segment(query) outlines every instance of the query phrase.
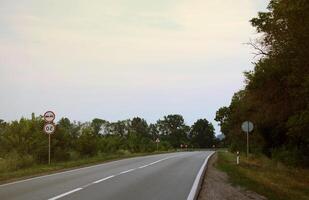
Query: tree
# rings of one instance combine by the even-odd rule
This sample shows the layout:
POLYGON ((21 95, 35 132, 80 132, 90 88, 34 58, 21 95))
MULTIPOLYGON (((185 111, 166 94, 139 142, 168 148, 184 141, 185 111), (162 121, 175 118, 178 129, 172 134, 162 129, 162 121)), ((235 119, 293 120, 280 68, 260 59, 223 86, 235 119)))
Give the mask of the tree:
POLYGON ((157 124, 150 124, 149 127, 149 133, 154 141, 155 140, 158 138, 159 138, 159 132, 157 124))
POLYGON ((215 121, 219 122, 220 129, 222 133, 226 136, 228 135, 229 127, 228 128, 228 123, 230 119, 230 111, 229 107, 222 107, 216 112, 215 121))
POLYGON ((99 135, 102 128, 102 125, 108 122, 102 119, 96 118, 92 120, 91 125, 92 128, 95 135, 99 135))
POLYGON ((130 128, 130 132, 134 132, 143 137, 147 137, 151 136, 149 134, 149 128, 147 123, 146 120, 142 119, 138 117, 136 117, 131 120, 130 128))
POLYGON ((113 134, 123 137, 124 137, 128 134, 129 130, 129 128, 131 121, 129 120, 124 120, 122 121, 118 121, 110 124, 110 128, 112 133, 113 134))
POLYGON ((180 115, 167 115, 169 116, 164 116, 163 120, 158 120, 157 122, 157 126, 159 131, 160 137, 164 140, 168 141, 174 148, 179 148, 180 144, 188 143, 188 138, 189 126, 185 125, 183 117, 180 115))
POLYGON ((239 129, 241 122, 249 119, 255 123, 255 128, 250 138, 252 150, 261 152, 275 159, 285 157, 284 163, 295 158, 299 161, 293 163, 305 166, 309 164, 309 142, 308 138, 309 89, 309 1, 305 0, 271 0, 267 12, 260 12, 257 17, 251 20, 252 24, 262 36, 255 44, 251 43, 256 50, 260 58, 255 64, 254 70, 245 73, 245 81, 246 85, 244 89, 233 96, 231 103, 229 107, 218 110, 216 120, 221 124, 221 130, 226 136, 232 148, 241 149, 243 141, 241 133, 239 129))
POLYGON ((55 133, 51 136, 51 146, 52 150, 51 153, 52 159, 54 159, 60 161, 64 161, 69 159, 70 157, 70 152, 74 147, 74 138, 76 133, 75 132, 74 126, 70 121, 68 118, 62 118, 58 121, 55 133))
POLYGON ((83 155, 90 156, 92 156, 96 154, 98 149, 98 136, 94 134, 93 130, 92 130, 91 126, 89 126, 85 125, 81 130, 81 136, 78 138, 77 143, 77 148, 79 152, 83 155))
POLYGON ((194 147, 203 148, 211 148, 216 142, 215 134, 213 125, 210 123, 205 119, 199 119, 192 125, 190 133, 190 137, 194 146, 194 147))

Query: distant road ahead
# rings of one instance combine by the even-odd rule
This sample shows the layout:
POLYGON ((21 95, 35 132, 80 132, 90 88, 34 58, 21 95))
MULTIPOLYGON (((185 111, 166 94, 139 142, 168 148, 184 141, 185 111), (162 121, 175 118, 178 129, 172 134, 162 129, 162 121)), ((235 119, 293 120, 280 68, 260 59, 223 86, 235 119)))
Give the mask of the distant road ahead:
POLYGON ((208 151, 202 151, 198 152, 185 152, 157 155, 133 158, 111 162, 93 166, 40 177, 3 185, 0 185, 0 200, 55 200, 57 199, 72 200, 186 200, 191 191, 197 176, 206 159, 212 152, 208 151))

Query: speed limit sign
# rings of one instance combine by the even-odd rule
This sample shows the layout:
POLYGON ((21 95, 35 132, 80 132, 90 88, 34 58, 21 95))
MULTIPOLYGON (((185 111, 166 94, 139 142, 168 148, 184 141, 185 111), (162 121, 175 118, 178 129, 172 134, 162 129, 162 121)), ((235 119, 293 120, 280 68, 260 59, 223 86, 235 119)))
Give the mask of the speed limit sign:
POLYGON ((51 123, 46 123, 48 124, 45 124, 43 129, 46 134, 50 134, 54 133, 55 129, 56 129, 55 125, 51 123))

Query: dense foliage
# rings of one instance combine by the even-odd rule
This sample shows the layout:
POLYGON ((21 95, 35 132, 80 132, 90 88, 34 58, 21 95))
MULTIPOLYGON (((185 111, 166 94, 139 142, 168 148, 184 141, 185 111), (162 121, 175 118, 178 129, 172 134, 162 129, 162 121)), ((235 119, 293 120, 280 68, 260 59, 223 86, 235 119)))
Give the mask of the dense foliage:
MULTIPOLYGON (((95 156, 103 154, 109 154, 123 152, 139 153, 140 152, 152 152, 157 150, 156 139, 159 138, 160 142, 158 146, 158 150, 163 151, 179 148, 181 144, 186 145, 191 148, 193 147, 200 148, 209 148, 216 143, 213 126, 205 119, 198 120, 191 128, 185 124, 183 117, 180 115, 169 115, 157 121, 157 123, 148 125, 146 121, 138 117, 128 120, 114 122, 110 122, 100 119, 94 119, 90 122, 83 123, 77 122, 72 122, 67 118, 60 119, 56 125, 56 131, 51 137, 51 157, 53 162, 60 161, 74 160, 83 157, 95 156)), ((14 166, 9 168, 17 169, 37 163, 46 163, 48 156, 48 137, 43 131, 44 121, 41 115, 37 117, 33 114, 31 119, 27 119, 23 118, 18 121, 8 122, 0 121, 0 172, 1 170, 1 161, 5 160, 5 163, 13 163, 14 166)))
POLYGON ((251 136, 252 145, 251 152, 261 152, 269 156, 289 164, 293 164, 309 166, 309 0, 271 0, 268 8, 268 12, 260 12, 257 17, 251 20, 252 24, 262 36, 258 41, 251 44, 257 51, 259 59, 255 66, 254 70, 245 73, 246 81, 246 85, 244 89, 236 93, 233 97, 230 106, 221 108, 217 111, 216 120, 221 124, 221 130, 225 135, 227 140, 233 150, 244 150, 245 146, 245 138, 240 129, 241 123, 246 120, 252 120, 256 127, 251 136))

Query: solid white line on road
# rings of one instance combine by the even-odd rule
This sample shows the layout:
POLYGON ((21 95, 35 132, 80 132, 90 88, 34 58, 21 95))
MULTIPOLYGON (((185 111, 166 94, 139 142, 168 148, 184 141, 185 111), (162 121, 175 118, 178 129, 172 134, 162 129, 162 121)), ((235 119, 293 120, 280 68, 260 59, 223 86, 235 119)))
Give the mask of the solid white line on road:
POLYGON ((55 200, 63 197, 78 191, 84 189, 82 188, 78 188, 70 191, 57 196, 49 199, 47 200, 55 200))
POLYGON ((110 176, 109 176, 105 178, 98 180, 92 183, 95 183, 93 184, 100 183, 101 182, 112 178, 116 176, 112 175, 110 176))
POLYGON ((192 200, 196 199, 198 190, 199 189, 199 185, 202 177, 201 177, 204 171, 207 164, 208 160, 210 157, 210 156, 214 154, 216 152, 213 152, 208 155, 208 156, 205 160, 197 175, 193 184, 190 192, 187 198, 187 200, 192 200))

